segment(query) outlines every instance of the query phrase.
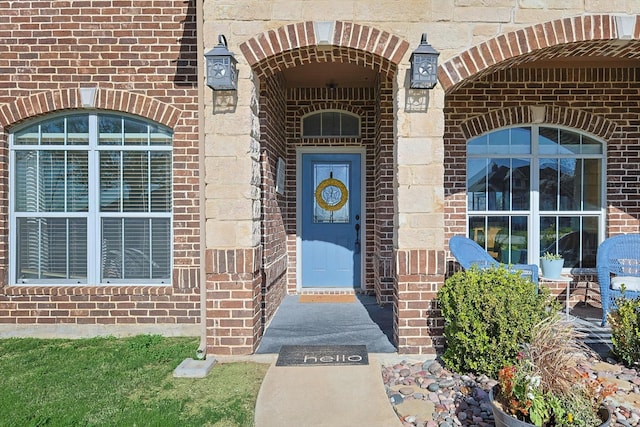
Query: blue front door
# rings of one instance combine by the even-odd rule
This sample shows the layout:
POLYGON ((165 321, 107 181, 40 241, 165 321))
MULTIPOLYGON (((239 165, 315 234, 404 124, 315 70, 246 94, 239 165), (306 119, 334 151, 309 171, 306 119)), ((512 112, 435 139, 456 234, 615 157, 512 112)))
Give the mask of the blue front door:
POLYGON ((302 257, 301 282, 302 287, 360 287, 360 276, 362 236, 361 229, 361 158, 360 154, 303 154, 302 158, 301 259, 302 257))

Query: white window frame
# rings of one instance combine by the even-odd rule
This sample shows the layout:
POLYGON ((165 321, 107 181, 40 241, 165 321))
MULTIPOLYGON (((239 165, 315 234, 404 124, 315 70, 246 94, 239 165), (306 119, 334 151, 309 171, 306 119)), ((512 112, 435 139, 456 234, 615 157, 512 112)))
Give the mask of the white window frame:
POLYGON ((305 114, 302 118, 300 123, 301 129, 301 134, 303 138, 357 138, 361 136, 361 127, 362 125, 360 116, 345 110, 335 109, 324 109, 305 114), (322 135, 323 131, 323 125, 321 119, 321 135, 305 135, 304 123, 306 119, 314 115, 318 115, 322 118, 323 113, 340 113, 340 135, 322 135), (348 116, 357 119, 358 123, 358 134, 343 134, 342 120, 343 116, 348 116))
MULTIPOLYGON (((172 280, 173 260, 173 202, 168 212, 100 212, 100 182, 99 178, 100 164, 99 151, 114 151, 129 152, 133 151, 156 152, 173 152, 173 133, 170 129, 144 118, 114 111, 78 111, 68 113, 52 114, 30 121, 12 130, 9 136, 9 249, 9 284, 25 286, 62 285, 90 286, 127 284, 132 285, 170 285, 172 280), (45 216, 40 212, 15 213, 15 190, 16 186, 14 173, 16 152, 21 150, 34 151, 40 150, 81 151, 88 153, 88 212, 47 212, 45 216), (27 218, 36 216, 40 217, 87 218, 87 280, 49 278, 45 279, 18 279, 17 270, 17 217, 27 218), (105 279, 101 281, 101 219, 111 217, 120 218, 169 219, 169 272, 166 278, 134 279, 105 279), (89 145, 14 145, 14 137, 20 130, 58 118, 71 117, 81 115, 89 115, 89 145), (107 116, 134 120, 150 126, 159 126, 171 133, 172 143, 168 145, 99 145, 98 116, 107 116)), ((173 167, 169 175, 170 186, 173 187, 173 167)))
MULTIPOLYGON (((553 124, 543 123, 539 124, 521 124, 497 128, 474 137, 467 140, 466 145, 473 139, 499 131, 514 128, 531 128, 531 154, 472 154, 466 153, 465 164, 465 172, 467 159, 492 158, 530 158, 531 181, 530 194, 530 210, 507 210, 503 211, 487 210, 470 211, 468 203, 468 176, 465 180, 466 232, 468 236, 470 217, 483 216, 526 216, 529 233, 532 237, 528 239, 527 263, 540 264, 540 227, 539 168, 539 159, 547 157, 561 157, 583 159, 601 159, 600 208, 596 210, 562 210, 554 211, 554 216, 582 216, 589 215, 598 217, 598 244, 604 240, 606 223, 606 193, 607 171, 606 142, 600 138, 577 129, 553 124), (540 127, 564 130, 588 137, 602 143, 602 154, 547 155, 539 153, 539 131, 540 127)), ((565 272, 571 271, 578 272, 593 273, 596 268, 563 268, 565 272)))

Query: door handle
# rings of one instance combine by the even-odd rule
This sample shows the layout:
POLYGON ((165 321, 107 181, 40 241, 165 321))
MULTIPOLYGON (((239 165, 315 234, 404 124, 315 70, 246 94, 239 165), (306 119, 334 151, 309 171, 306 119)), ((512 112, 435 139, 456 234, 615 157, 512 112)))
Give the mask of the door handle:
POLYGON ((361 247, 360 240, 360 224, 358 223, 355 224, 356 237, 354 246, 354 250, 355 254, 359 254, 360 252, 360 245, 361 247))

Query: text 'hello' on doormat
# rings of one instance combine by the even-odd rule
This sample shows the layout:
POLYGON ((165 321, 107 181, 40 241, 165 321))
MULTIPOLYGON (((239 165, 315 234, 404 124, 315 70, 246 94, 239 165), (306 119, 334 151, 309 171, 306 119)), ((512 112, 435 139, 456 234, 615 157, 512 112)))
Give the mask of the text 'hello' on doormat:
POLYGON ((303 294, 299 296, 298 302, 303 303, 352 303, 356 301, 356 298, 354 294, 303 294))
POLYGON ((365 345, 283 345, 280 350, 276 364, 276 366, 332 366, 355 365, 368 365, 368 353, 365 345))

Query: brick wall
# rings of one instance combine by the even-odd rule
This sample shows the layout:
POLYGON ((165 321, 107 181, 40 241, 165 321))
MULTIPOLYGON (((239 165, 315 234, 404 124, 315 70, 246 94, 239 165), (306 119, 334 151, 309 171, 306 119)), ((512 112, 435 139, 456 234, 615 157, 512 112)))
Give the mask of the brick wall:
POLYGON ((435 354, 444 350, 444 322, 437 307, 437 291, 444 281, 445 265, 445 252, 429 250, 397 250, 395 254, 396 258, 396 287, 397 297, 395 303, 394 312, 398 315, 393 327, 399 354, 435 354))
POLYGON ((199 271, 199 247, 200 237, 199 208, 196 27, 194 2, 162 0, 103 2, 0 2, 0 14, 3 24, 0 28, 0 55, 3 64, 0 80, 0 268, 2 272, 0 294, 0 323, 7 325, 131 325, 129 332, 144 331, 143 325, 186 325, 190 334, 199 329, 192 326, 200 322, 199 271), (8 246, 8 211, 7 136, 12 126, 49 113, 82 109, 78 88, 96 88, 96 109, 134 114, 170 127, 174 133, 173 193, 174 197, 174 266, 172 286, 50 286, 7 286, 8 246))
POLYGON ((207 313, 207 352, 222 355, 232 355, 251 354, 256 350, 264 328, 261 321, 262 309, 262 277, 260 273, 262 256, 260 248, 251 249, 207 250, 205 258, 205 269, 207 276, 207 287, 206 291, 207 305, 206 309, 207 313))
POLYGON ((372 200, 367 199, 367 214, 373 214, 374 218, 373 225, 373 261, 375 294, 379 303, 384 304, 393 303, 396 295, 394 291, 394 280, 395 276, 393 252, 394 219, 395 209, 394 196, 395 192, 394 183, 395 170, 394 165, 394 153, 395 141, 394 137, 393 84, 390 80, 381 81, 377 97, 379 101, 376 105, 375 120, 375 140, 373 162, 368 168, 374 169, 374 192, 372 200))
MULTIPOLYGON (((21 286, 3 287, 3 292, 0 296, 0 323, 18 325, 112 325, 125 326, 163 324, 189 324, 194 325, 199 322, 199 295, 189 292, 173 293, 171 288, 141 286, 119 287, 112 286, 98 287, 39 287, 31 286, 27 289, 21 286)), ((80 331, 76 331, 80 335, 85 335, 80 331)), ((158 328, 155 333, 161 333, 158 328)), ((128 331, 134 333, 135 329, 128 331)))
MULTIPOLYGON (((266 324, 272 317, 287 292, 287 240, 285 224, 290 218, 286 199, 291 197, 291 193, 286 191, 283 194, 276 192, 276 177, 279 157, 285 161, 285 165, 291 170, 295 170, 295 159, 287 159, 286 146, 286 133, 283 125, 286 115, 286 91, 281 77, 274 76, 268 79, 263 86, 264 90, 261 94, 260 128, 262 160, 262 213, 261 217, 262 229, 261 241, 263 249, 263 318, 262 322, 266 324)), ((295 178, 288 178, 284 182, 295 182, 295 178)))

